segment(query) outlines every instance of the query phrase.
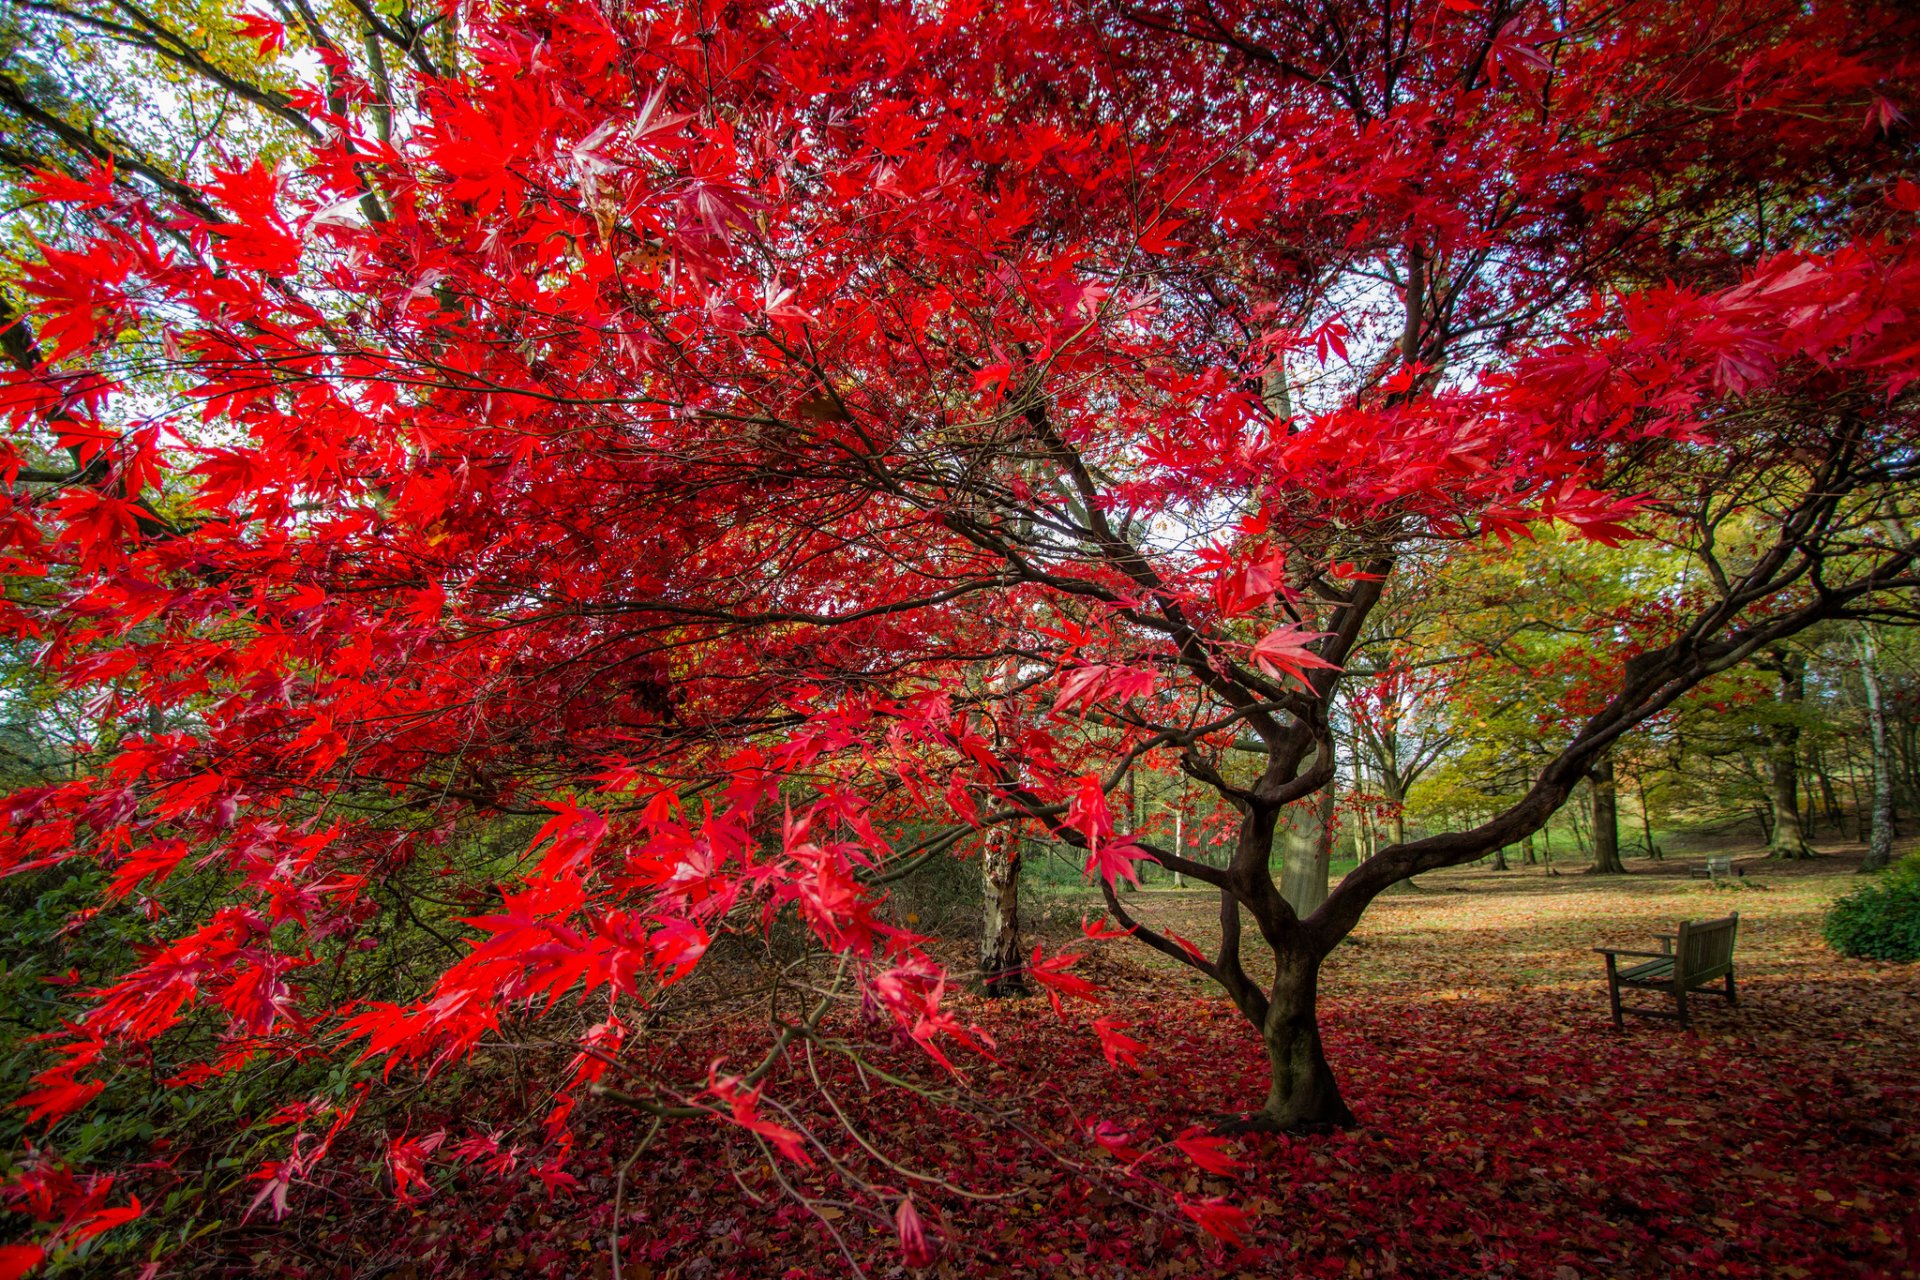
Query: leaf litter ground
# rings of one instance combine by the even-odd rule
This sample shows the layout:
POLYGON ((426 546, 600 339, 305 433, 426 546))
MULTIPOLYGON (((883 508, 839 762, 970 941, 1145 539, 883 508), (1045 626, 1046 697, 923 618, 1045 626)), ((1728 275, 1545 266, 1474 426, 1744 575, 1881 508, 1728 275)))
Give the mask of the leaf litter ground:
MULTIPOLYGON (((1167 1142, 1209 1115, 1254 1106, 1265 1090, 1265 1060, 1243 1021, 1195 979, 1123 942, 1103 944, 1078 969, 1110 989, 1097 1012, 1069 1004, 1064 1021, 1039 1000, 961 1002, 998 1040, 998 1061, 968 1069, 977 1091, 1001 1109, 997 1124, 923 1098, 845 1088, 842 1102, 874 1145, 989 1200, 918 1186, 915 1199, 940 1239, 940 1258, 923 1272, 902 1264, 893 1233, 804 1171, 774 1170, 734 1136, 697 1123, 669 1128, 630 1174, 623 1220, 623 1275, 641 1280, 813 1279, 853 1274, 1022 1277, 1631 1277, 1688 1274, 1799 1279, 1915 1276, 1920 1224, 1920 971, 1841 960, 1817 936, 1823 906, 1858 881, 1831 858, 1804 868, 1752 862, 1740 888, 1715 887, 1658 864, 1621 879, 1462 870, 1424 878, 1418 890, 1384 898, 1326 969, 1324 1024, 1331 1054, 1362 1128, 1330 1136, 1233 1138, 1226 1148, 1249 1166, 1231 1177, 1204 1173, 1167 1142), (1704 918, 1740 910, 1738 1008, 1702 998, 1693 1033, 1659 1022, 1611 1030, 1596 945, 1641 947, 1685 918, 1704 918), (1248 1212, 1244 1248, 1219 1245, 1174 1208, 1220 1195, 1248 1212), (1136 1072, 1107 1066, 1089 1024, 1096 1013, 1123 1016, 1146 1044, 1136 1072), (1085 1136, 1097 1120, 1124 1130, 1150 1188, 1085 1136), (811 1212, 782 1195, 774 1173, 819 1196, 811 1212)), ((393 1210, 383 1256, 406 1261, 386 1275, 610 1277, 611 1176, 637 1130, 621 1113, 607 1114, 604 1149, 584 1153, 580 1185, 554 1194, 446 1189, 419 1208, 393 1210)), ((1142 914, 1208 946, 1217 927, 1210 893, 1156 889, 1135 896, 1142 914)))

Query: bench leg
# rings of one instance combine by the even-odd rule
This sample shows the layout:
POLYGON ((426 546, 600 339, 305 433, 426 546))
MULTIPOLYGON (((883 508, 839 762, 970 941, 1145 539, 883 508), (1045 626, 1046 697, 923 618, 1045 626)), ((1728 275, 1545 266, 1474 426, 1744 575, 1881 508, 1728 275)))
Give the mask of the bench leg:
POLYGON ((1615 1031, 1623 1031, 1624 1027, 1621 1002, 1617 976, 1616 962, 1614 957, 1610 955, 1606 957, 1607 976, 1612 1020, 1615 1031))
POLYGON ((1679 1021, 1683 1028, 1691 1028, 1687 996, 1687 990, 1676 983, 1674 987, 1674 992, 1678 1013, 1679 1021))
POLYGON ((1725 995, 1729 1005, 1737 1005, 1737 998, 1734 974, 1730 969, 1725 978, 1725 995))

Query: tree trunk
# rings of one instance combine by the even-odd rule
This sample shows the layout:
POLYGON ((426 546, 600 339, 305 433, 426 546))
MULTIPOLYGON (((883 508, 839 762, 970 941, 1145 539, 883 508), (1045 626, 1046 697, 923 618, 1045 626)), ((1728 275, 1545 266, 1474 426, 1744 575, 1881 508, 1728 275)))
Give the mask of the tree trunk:
POLYGON ((1506 871, 1510 869, 1506 856, 1506 848, 1502 846, 1494 850, 1492 869, 1496 871, 1506 871))
POLYGON ((1524 838, 1522 843, 1523 861, 1526 865, 1537 865, 1537 858, 1534 834, 1530 832, 1524 838))
POLYGON ((1811 857, 1812 853, 1805 840, 1798 800, 1799 778, 1798 760, 1799 714, 1804 695, 1805 658, 1794 651, 1775 650, 1775 654, 1781 685, 1782 721, 1773 727, 1769 759, 1771 773, 1769 793, 1772 815, 1769 851, 1772 857, 1795 859, 1811 857))
MULTIPOLYGON (((1392 843, 1397 846, 1407 843, 1406 806, 1407 787, 1398 774, 1383 767, 1380 771, 1382 787, 1386 798, 1393 806, 1391 821, 1392 843)), ((1386 892, 1396 894, 1419 892, 1420 888, 1414 880, 1410 878, 1394 883, 1386 892)))
POLYGON ((1310 1132, 1352 1126, 1355 1119, 1341 1096, 1336 1079, 1327 1060, 1317 1022, 1317 985, 1321 958, 1308 951, 1291 951, 1276 956, 1276 975, 1261 1033, 1270 1064, 1270 1091, 1261 1111, 1245 1119, 1245 1126, 1263 1131, 1310 1132))
POLYGON ((1330 785, 1317 796, 1292 806, 1284 817, 1285 829, 1280 841, 1282 862, 1281 893, 1297 915, 1304 918, 1318 908, 1328 895, 1331 857, 1331 832, 1336 799, 1330 785))
POLYGON ((1635 777, 1639 791, 1641 820, 1648 858, 1656 860, 1662 859, 1663 855, 1655 840, 1650 817, 1650 807, 1644 770, 1637 770, 1635 777))
POLYGON ((1583 806, 1576 804, 1568 806, 1566 810, 1573 839, 1576 853, 1585 855, 1591 853, 1591 840, 1592 784, 1589 778, 1588 783, 1587 803, 1583 806))
POLYGON ((1837 836, 1842 834, 1842 813, 1833 779, 1828 754, 1817 748, 1811 754, 1811 766, 1820 789, 1822 809, 1825 821, 1837 836))
POLYGON ((1870 733, 1872 776, 1872 810, 1867 854, 1860 870, 1873 871, 1887 867, 1891 861, 1892 839, 1892 775, 1884 697, 1877 668, 1877 644, 1873 626, 1864 626, 1861 638, 1862 677, 1866 695, 1870 733))
POLYGON ((1616 777, 1612 753, 1610 749, 1596 760, 1589 774, 1593 846, 1592 872, 1598 874, 1620 874, 1626 871, 1619 854, 1616 777))
POLYGON ((1019 879, 1022 861, 1019 834, 1008 828, 987 840, 982 856, 984 914, 980 950, 980 967, 985 995, 995 997, 1026 994, 1019 920, 1019 879))

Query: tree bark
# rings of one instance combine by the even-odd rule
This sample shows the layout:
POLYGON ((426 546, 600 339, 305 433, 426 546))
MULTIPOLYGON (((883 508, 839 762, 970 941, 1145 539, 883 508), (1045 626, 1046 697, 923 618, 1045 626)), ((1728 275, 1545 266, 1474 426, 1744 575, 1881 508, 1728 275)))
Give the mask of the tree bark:
POLYGON ((1619 854, 1616 777, 1612 752, 1608 751, 1596 759, 1589 774, 1593 849, 1592 872, 1598 874, 1620 874, 1626 871, 1619 854))
POLYGON ((1812 852, 1805 840, 1798 799, 1799 782, 1798 745, 1800 730, 1797 718, 1804 698, 1805 658, 1792 650, 1775 650, 1775 665, 1781 681, 1780 698, 1783 713, 1781 721, 1772 727, 1769 763, 1771 772, 1769 794, 1772 815, 1769 851, 1772 857, 1795 859, 1811 857, 1812 852))
POLYGON ((1334 819, 1335 797, 1330 786, 1315 797, 1293 806, 1285 818, 1286 830, 1281 839, 1282 872, 1280 892, 1297 915, 1304 918, 1318 908, 1327 896, 1329 888, 1332 823, 1334 819))
POLYGON ((1317 987, 1321 958, 1305 949, 1276 955, 1276 975, 1261 1033, 1270 1064, 1270 1089, 1262 1111, 1247 1119, 1251 1128, 1277 1132, 1310 1132, 1349 1127, 1356 1121, 1343 1099, 1325 1052, 1317 1021, 1317 987))
POLYGON ((1019 833, 1010 827, 989 838, 982 853, 983 924, 980 948, 980 968, 985 995, 994 998, 1026 994, 1019 917, 1019 879, 1022 862, 1019 833))
POLYGON ((1884 696, 1877 667, 1877 643, 1873 627, 1869 624, 1863 627, 1860 640, 1862 677, 1868 710, 1872 776, 1872 803, 1867 855, 1861 866, 1861 871, 1877 871, 1890 865, 1892 846, 1892 774, 1884 696))

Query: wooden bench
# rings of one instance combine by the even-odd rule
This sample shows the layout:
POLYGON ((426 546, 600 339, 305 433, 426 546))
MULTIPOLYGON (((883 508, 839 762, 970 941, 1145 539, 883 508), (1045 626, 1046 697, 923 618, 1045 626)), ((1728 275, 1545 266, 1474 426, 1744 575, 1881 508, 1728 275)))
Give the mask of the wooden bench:
POLYGON ((1730 1005, 1736 1003, 1733 955, 1738 923, 1738 911, 1721 920, 1681 923, 1676 936, 1660 938, 1661 952, 1595 948, 1605 957, 1612 1017, 1616 1029, 1623 1029, 1623 1013, 1678 1020, 1684 1026, 1690 1026, 1688 995, 1709 983, 1724 980, 1723 988, 1710 993, 1724 995, 1730 1005), (1677 1013, 1662 1009, 1622 1007, 1621 989, 1658 991, 1673 997, 1677 1013), (1641 963, 1620 967, 1619 957, 1637 958, 1641 963))

